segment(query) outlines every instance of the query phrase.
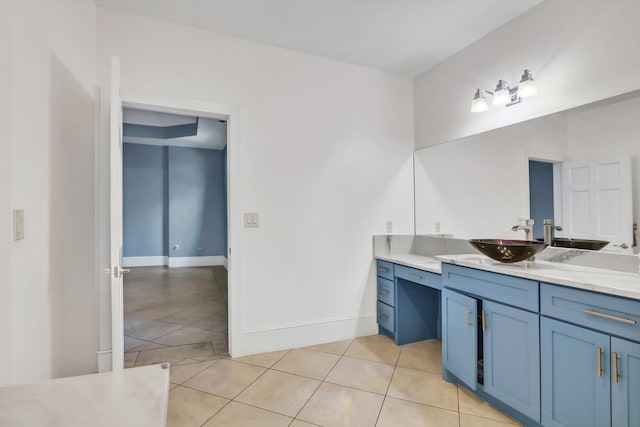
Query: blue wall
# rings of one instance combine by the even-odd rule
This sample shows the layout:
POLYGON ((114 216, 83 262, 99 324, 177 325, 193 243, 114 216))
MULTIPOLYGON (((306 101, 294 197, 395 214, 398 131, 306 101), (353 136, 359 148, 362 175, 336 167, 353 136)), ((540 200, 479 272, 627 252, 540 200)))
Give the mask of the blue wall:
POLYGON ((226 216, 225 173, 225 152, 220 150, 168 147, 169 172, 169 234, 170 256, 203 256, 226 255, 226 216), (179 252, 172 249, 177 243, 180 247, 179 252))
POLYGON ((544 238, 544 233, 543 223, 544 219, 554 219, 553 164, 549 163, 535 161, 529 160, 530 217, 534 220, 534 238, 544 238))
POLYGON ((123 148, 123 256, 127 257, 140 256, 168 256, 168 237, 166 233, 168 199, 167 194, 167 152, 166 147, 124 143, 123 148))
POLYGON ((123 257, 142 256, 209 256, 226 255, 227 222, 226 215, 226 151, 133 144, 123 144, 123 257), (172 249, 177 243, 180 247, 179 252, 172 249))

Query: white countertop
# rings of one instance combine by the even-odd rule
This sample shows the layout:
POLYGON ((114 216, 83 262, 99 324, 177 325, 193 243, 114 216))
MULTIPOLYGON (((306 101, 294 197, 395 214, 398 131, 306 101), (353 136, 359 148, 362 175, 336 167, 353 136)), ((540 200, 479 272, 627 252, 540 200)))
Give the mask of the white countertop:
POLYGON ((412 254, 393 254, 391 255, 378 255, 377 258, 398 264, 436 273, 441 273, 440 261, 453 264, 504 274, 581 289, 640 300, 640 274, 603 269, 586 267, 546 261, 526 261, 510 264, 498 262, 479 254, 445 255, 438 255, 431 257, 412 254))
POLYGON ((379 255, 375 258, 414 268, 439 274, 441 274, 441 264, 440 260, 437 260, 432 257, 413 254, 394 254, 390 255, 379 255))
POLYGON ((98 427, 164 427, 166 423, 169 383, 169 369, 159 364, 111 372, 56 379, 33 384, 0 387, 0 426, 23 427, 45 426, 50 427, 98 427))

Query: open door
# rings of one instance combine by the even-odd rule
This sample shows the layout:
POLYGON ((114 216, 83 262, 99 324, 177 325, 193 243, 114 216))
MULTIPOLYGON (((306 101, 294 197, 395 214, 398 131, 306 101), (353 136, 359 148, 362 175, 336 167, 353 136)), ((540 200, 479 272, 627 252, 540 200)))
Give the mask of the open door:
POLYGON ((123 285, 122 274, 128 270, 122 269, 122 129, 122 102, 120 96, 120 63, 118 57, 112 57, 111 68, 110 109, 110 253, 112 336, 112 369, 115 371, 124 369, 124 341, 123 318, 123 285))
POLYGON ((632 195, 631 162, 629 157, 624 157, 596 161, 572 162, 565 162, 562 166, 562 201, 564 236, 576 238, 604 240, 610 242, 605 249, 623 252, 630 252, 633 240, 632 195))

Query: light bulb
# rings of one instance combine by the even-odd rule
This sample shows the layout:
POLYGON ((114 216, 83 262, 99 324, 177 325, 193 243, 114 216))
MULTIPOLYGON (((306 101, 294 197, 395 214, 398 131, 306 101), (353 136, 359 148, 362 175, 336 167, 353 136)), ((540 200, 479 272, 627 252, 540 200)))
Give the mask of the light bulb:
POLYGON ((472 100, 471 107, 471 112, 479 113, 484 112, 488 110, 488 104, 485 97, 484 92, 480 89, 478 89, 475 94, 472 100))
POLYGON ((493 105, 500 106, 505 105, 510 102, 511 98, 509 87, 508 83, 503 80, 499 80, 499 81, 494 92, 493 99, 493 105))
POLYGON ((538 95, 537 87, 536 83, 531 74, 530 70, 525 70, 518 87, 518 97, 529 97, 538 95))

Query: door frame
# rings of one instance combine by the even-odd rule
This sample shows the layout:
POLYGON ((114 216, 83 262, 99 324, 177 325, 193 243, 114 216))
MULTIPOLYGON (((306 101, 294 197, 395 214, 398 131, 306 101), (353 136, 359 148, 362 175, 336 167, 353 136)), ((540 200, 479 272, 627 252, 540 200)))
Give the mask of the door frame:
MULTIPOLYGON (((196 116, 217 119, 223 119, 227 121, 227 156, 226 160, 227 174, 227 254, 228 286, 228 349, 230 357, 239 352, 241 331, 240 327, 241 311, 241 257, 241 221, 242 216, 241 193, 241 136, 240 131, 242 124, 240 110, 233 106, 200 100, 162 97, 136 94, 125 94, 121 96, 122 108, 134 108, 160 112, 196 116)), ((112 330, 113 340, 122 339, 121 345, 115 345, 112 341, 112 349, 117 348, 124 350, 124 332, 122 322, 113 322, 117 318, 123 316, 123 306, 111 308, 111 326, 120 329, 119 331, 112 330)))

